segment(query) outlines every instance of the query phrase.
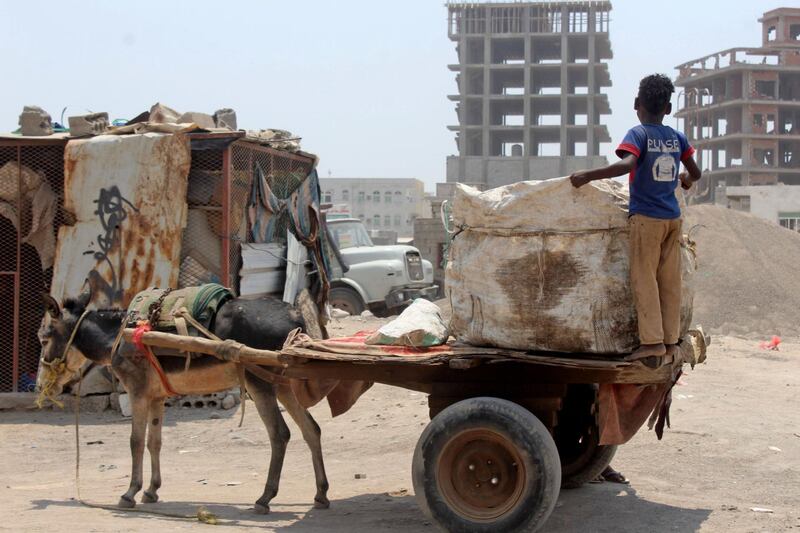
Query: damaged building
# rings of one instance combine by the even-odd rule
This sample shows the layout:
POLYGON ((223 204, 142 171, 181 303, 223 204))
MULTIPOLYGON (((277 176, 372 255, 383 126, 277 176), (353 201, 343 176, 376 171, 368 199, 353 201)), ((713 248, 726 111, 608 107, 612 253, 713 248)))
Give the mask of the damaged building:
POLYGON ((710 54, 677 66, 679 72, 676 84, 680 87, 676 117, 683 120, 683 129, 698 152, 696 157, 704 176, 692 201, 714 203, 749 212, 800 232, 800 8, 778 8, 765 13, 759 20, 762 26, 762 42, 760 47, 738 47, 710 54))
POLYGON ((448 36, 455 46, 459 62, 447 66, 455 75, 457 91, 447 97, 455 104, 457 123, 447 128, 455 134, 457 154, 446 157, 446 183, 437 183, 430 218, 417 218, 414 224, 414 243, 434 265, 436 282, 443 284, 448 237, 442 225, 441 208, 443 202, 453 198, 456 183, 464 183, 485 190, 521 181, 546 179, 567 175, 575 171, 607 164, 602 144, 611 142, 604 118, 612 113, 605 89, 612 85, 608 64, 613 56, 609 32, 611 1, 517 2, 448 2, 448 36))
POLYGON ((601 155, 600 144, 611 140, 601 118, 611 112, 607 96, 602 89, 612 86, 607 64, 613 55, 609 35, 610 1, 581 1, 577 2, 556 2, 448 3, 449 38, 456 43, 458 63, 448 66, 456 75, 458 91, 448 98, 456 104, 458 123, 448 128, 456 134, 458 154, 447 158, 447 182, 462 182, 488 189, 528 179, 545 179, 604 164, 607 160, 601 155))

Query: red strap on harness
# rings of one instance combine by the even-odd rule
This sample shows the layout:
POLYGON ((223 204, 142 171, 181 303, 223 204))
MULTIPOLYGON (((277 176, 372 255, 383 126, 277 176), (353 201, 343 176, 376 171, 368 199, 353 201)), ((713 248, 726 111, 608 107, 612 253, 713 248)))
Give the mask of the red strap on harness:
POLYGON ((147 350, 147 349, 142 340, 144 333, 151 331, 152 329, 148 321, 137 321, 137 326, 134 331, 132 338, 133 342, 139 350, 143 355, 147 350))
POLYGON ((136 347, 149 362, 159 377, 164 388, 170 396, 178 396, 178 394, 171 386, 165 373, 160 363, 150 347, 143 342, 143 335, 152 329, 148 321, 139 321, 134 331, 132 339, 136 347))

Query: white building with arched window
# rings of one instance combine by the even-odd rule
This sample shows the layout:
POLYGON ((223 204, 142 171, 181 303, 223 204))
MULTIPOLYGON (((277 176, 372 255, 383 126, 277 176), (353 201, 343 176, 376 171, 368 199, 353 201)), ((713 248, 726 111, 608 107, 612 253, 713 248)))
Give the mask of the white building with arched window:
POLYGON ((408 238, 413 237, 414 220, 419 217, 430 217, 430 205, 426 198, 422 181, 412 178, 320 178, 323 203, 329 203, 337 205, 345 204, 349 206, 351 215, 364 221, 368 229, 396 231, 399 238, 408 238))

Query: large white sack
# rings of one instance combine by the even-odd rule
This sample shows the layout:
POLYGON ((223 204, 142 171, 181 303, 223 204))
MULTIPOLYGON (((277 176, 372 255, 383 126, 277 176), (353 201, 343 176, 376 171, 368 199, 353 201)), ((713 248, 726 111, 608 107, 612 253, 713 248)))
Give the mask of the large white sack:
MULTIPOLYGON (((637 324, 629 278, 628 193, 624 186, 611 180, 598 181, 575 190, 566 177, 551 180, 521 182, 483 192, 465 185, 458 184, 453 206, 454 223, 459 230, 451 245, 446 273, 446 286, 453 309, 451 332, 461 341, 475 345, 487 345, 514 349, 563 352, 617 354, 630 353, 638 344, 637 324)), ((691 320, 692 294, 689 278, 694 268, 693 255, 684 247, 682 334, 687 330, 691 320)))

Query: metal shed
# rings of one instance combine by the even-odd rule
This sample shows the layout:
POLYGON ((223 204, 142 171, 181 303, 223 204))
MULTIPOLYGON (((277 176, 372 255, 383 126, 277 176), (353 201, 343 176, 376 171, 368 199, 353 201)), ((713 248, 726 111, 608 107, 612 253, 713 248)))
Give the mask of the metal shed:
MULTIPOLYGON (((186 286, 213 280, 238 291, 238 276, 241 265, 241 243, 250 241, 247 211, 257 167, 261 169, 275 197, 286 200, 312 172, 317 158, 308 153, 279 150, 262 141, 244 138, 244 131, 214 133, 107 135, 84 140, 54 136, 37 138, 12 136, 0 138, 0 315, 8 318, 0 322, 0 393, 31 390, 35 382, 40 346, 36 335, 44 314, 40 292, 49 292, 58 298, 77 295, 88 275, 98 275, 107 283, 107 306, 127 306, 133 295, 150 286, 186 286), (51 216, 33 222, 33 204, 40 183, 53 192, 48 203, 51 216), (37 229, 36 237, 49 233, 49 261, 30 238, 31 228, 37 229)), ((35 199, 41 205, 45 192, 35 199)))

